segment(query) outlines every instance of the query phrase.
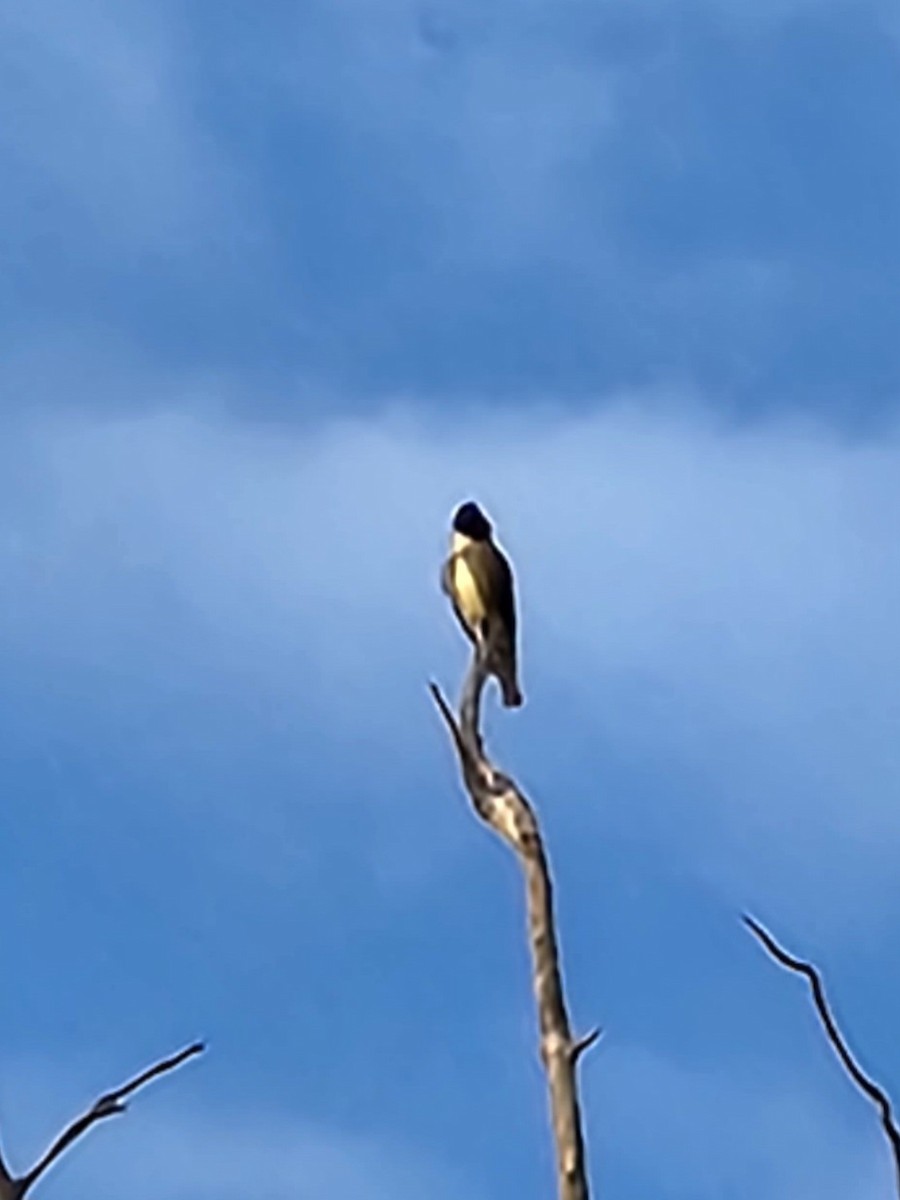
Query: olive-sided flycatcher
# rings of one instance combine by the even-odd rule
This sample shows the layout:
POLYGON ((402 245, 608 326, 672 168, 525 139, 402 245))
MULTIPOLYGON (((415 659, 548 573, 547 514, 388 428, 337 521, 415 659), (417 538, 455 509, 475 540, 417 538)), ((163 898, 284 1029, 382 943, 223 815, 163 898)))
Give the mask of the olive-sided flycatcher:
POLYGON ((475 645, 489 673, 494 675, 500 685, 505 707, 516 707, 524 703, 517 680, 516 616, 513 574, 508 561, 492 539, 492 525, 474 502, 466 502, 459 507, 453 517, 450 555, 444 565, 441 581, 443 589, 451 599, 455 613, 464 631, 475 645))

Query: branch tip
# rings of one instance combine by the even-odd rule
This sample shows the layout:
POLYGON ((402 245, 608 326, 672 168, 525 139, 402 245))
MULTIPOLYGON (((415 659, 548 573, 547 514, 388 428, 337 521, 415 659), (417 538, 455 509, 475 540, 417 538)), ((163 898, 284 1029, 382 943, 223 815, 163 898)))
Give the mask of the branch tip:
POLYGON ((900 1133, 894 1113, 892 1101, 887 1091, 867 1075, 853 1054, 829 1005, 820 973, 814 964, 795 957, 783 948, 768 930, 752 917, 745 914, 742 920, 765 948, 772 958, 787 970, 805 977, 809 985, 813 1005, 827 1040, 842 1066, 847 1076, 859 1092, 869 1100, 879 1112, 881 1125, 893 1155, 897 1196, 900 1197, 900 1133))
POLYGON ((770 931, 755 918, 747 914, 743 914, 742 919, 744 924, 775 960, 788 969, 804 975, 811 980, 817 978, 815 968, 810 964, 791 955, 775 938, 770 931))
POLYGON ((17 1189, 13 1194, 16 1200, 22 1200, 34 1185, 61 1155, 96 1123, 127 1111, 126 1099, 152 1080, 181 1066, 184 1062, 206 1050, 203 1042, 194 1042, 175 1054, 153 1064, 118 1088, 99 1097, 91 1107, 67 1126, 32 1169, 20 1179, 14 1181, 17 1189))
POLYGON ((431 680, 428 686, 433 699, 438 708, 445 720, 452 728, 456 723, 455 718, 438 684, 431 680))
POLYGON ((571 1056, 573 1063, 577 1063, 584 1052, 591 1048, 601 1037, 603 1031, 599 1026, 574 1042, 571 1048, 571 1056))

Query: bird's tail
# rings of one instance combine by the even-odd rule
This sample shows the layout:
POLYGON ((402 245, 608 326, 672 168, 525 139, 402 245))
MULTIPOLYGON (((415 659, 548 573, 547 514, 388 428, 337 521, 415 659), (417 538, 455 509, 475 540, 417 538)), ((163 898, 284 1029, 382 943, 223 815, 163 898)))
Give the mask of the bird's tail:
POLYGON ((522 705, 524 701, 523 696, 518 686, 514 673, 507 671, 502 674, 498 673, 497 678, 501 688, 504 706, 510 708, 518 707, 522 705))
POLYGON ((510 708, 520 707, 524 701, 518 684, 517 659, 515 645, 504 629, 496 627, 488 632, 481 650, 486 656, 487 669, 496 679, 500 687, 504 706, 510 708))
POLYGON ((507 639, 503 639, 503 643, 495 648, 492 665, 492 671, 500 686, 504 706, 509 708, 520 707, 523 703, 523 697, 519 687, 516 657, 514 649, 508 645, 507 639))

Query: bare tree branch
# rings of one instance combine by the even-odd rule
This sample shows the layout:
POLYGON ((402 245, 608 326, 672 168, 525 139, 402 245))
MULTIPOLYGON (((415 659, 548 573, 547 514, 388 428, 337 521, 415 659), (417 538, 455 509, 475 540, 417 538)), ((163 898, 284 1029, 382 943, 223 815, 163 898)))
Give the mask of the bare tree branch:
POLYGON ((539 1019, 541 1057, 547 1076, 557 1161, 559 1200, 588 1200, 589 1194, 584 1140, 582 1131, 576 1067, 581 1054, 600 1037, 598 1029, 581 1038, 573 1038, 566 1007, 555 924, 551 875, 536 815, 529 801, 511 778, 497 769, 486 755, 479 731, 480 700, 487 675, 476 651, 464 684, 458 721, 437 685, 431 683, 431 692, 456 747, 464 784, 476 814, 515 852, 525 877, 529 936, 533 968, 533 983, 539 1019))
POLYGON ((57 1138, 34 1167, 22 1177, 12 1177, 4 1163, 0 1159, 0 1200, 22 1200, 34 1185, 63 1153, 95 1124, 109 1117, 126 1112, 128 1097, 154 1079, 177 1068, 187 1060, 203 1051, 204 1045, 198 1042, 151 1066, 115 1090, 101 1096, 90 1109, 74 1120, 57 1138))
POLYGON ((900 1197, 900 1132, 894 1114, 891 1100, 886 1091, 867 1075, 856 1060, 838 1026, 829 1006, 820 974, 814 965, 794 957, 778 944, 770 932, 751 916, 745 914, 743 922, 771 956, 784 968, 805 977, 809 984, 814 1006, 827 1039, 852 1082, 879 1111, 881 1124, 893 1155, 897 1193, 900 1197))

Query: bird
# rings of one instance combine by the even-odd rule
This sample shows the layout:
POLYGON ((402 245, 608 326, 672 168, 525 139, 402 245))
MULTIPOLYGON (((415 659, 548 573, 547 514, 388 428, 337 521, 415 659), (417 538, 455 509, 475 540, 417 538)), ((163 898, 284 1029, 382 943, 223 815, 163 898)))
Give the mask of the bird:
POLYGON ((508 560, 492 539, 492 524, 474 501, 467 501, 459 506, 453 515, 450 553, 444 564, 441 575, 442 590, 449 596, 456 616, 463 630, 475 646, 488 673, 497 678, 505 707, 519 707, 524 702, 518 683, 517 660, 515 587, 513 573, 508 560))

